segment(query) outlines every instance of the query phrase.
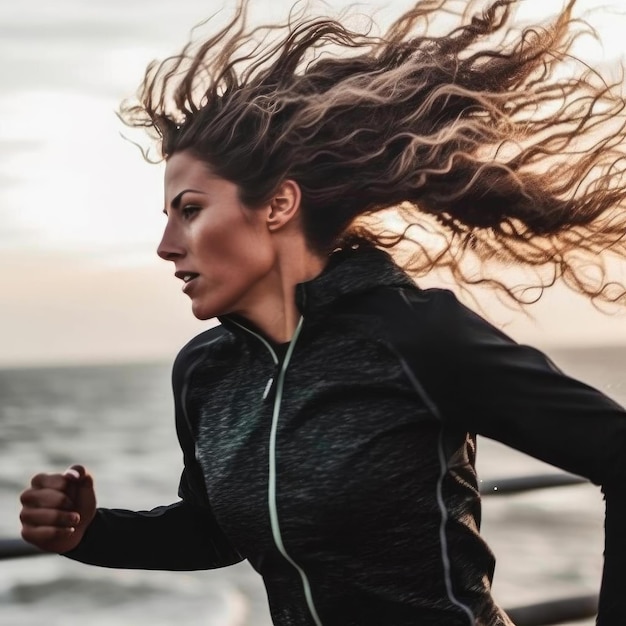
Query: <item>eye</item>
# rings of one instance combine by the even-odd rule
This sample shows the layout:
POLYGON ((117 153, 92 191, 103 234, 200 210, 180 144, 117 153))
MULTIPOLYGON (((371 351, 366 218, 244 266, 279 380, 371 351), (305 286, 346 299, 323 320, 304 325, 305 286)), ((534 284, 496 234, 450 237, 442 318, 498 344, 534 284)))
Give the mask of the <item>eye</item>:
POLYGON ((191 219, 194 215, 200 211, 201 207, 194 205, 186 205, 181 208, 180 212, 183 219, 187 220, 191 219))

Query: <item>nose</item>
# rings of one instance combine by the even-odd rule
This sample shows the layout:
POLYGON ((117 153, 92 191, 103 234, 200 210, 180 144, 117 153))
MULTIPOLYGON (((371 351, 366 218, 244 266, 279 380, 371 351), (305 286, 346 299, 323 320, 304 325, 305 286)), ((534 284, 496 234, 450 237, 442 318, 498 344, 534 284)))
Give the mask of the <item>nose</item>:
POLYGON ((157 248, 157 253, 160 258, 167 261, 175 261, 184 256, 185 252, 180 236, 177 235, 176 228, 168 221, 163 233, 161 240, 157 248))

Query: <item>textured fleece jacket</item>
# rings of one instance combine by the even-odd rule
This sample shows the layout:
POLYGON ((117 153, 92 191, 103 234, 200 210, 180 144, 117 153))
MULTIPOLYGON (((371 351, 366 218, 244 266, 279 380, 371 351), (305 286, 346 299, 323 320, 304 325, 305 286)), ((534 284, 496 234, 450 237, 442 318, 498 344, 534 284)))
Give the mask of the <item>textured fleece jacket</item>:
POLYGON ((178 355, 173 372, 177 427, 185 459, 178 503, 146 512, 100 509, 80 545, 67 557, 109 567, 171 569, 217 568, 245 559, 263 576, 274 623, 279 626, 492 626, 512 623, 490 598, 494 558, 480 536, 480 500, 474 463, 476 434, 487 436, 602 485, 607 499, 605 567, 599 625, 626 625, 622 569, 625 559, 626 411, 602 393, 567 376, 538 351, 516 343, 458 302, 448 290, 421 290, 381 251, 364 247, 335 253, 321 276, 296 288, 296 301, 302 317, 291 343, 277 347, 246 321, 227 315, 220 326, 195 337, 178 355))

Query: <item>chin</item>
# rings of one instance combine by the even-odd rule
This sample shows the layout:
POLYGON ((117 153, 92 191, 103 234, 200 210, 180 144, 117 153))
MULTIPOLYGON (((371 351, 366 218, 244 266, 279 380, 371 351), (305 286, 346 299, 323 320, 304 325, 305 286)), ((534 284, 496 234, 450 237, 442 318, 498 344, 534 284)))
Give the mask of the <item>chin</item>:
POLYGON ((205 303, 192 303, 192 312, 194 316, 199 320, 203 321, 208 320, 224 313, 216 307, 209 306, 205 303))
POLYGON ((191 307, 194 317, 202 321, 235 312, 242 307, 238 306, 239 301, 238 294, 229 293, 226 289, 225 293, 221 293, 217 290, 213 290, 210 295, 205 293, 203 294, 197 294, 196 298, 191 298, 191 307))

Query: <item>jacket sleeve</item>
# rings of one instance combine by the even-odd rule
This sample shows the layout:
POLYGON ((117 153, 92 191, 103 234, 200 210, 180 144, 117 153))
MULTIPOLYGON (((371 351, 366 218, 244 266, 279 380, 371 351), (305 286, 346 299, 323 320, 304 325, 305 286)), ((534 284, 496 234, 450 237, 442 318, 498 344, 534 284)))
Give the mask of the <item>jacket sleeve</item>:
POLYGON ((172 505, 158 507, 149 511, 135 511, 100 508, 78 547, 62 555, 78 561, 98 566, 133 569, 185 570, 209 569, 234 564, 242 559, 230 546, 218 527, 209 510, 195 507, 182 500, 172 505))
POLYGON ((605 559, 598 625, 626 624, 626 598, 624 594, 624 569, 626 562, 626 410, 597 389, 566 375, 538 350, 517 343, 458 302, 452 293, 444 290, 426 290, 408 298, 411 305, 426 315, 421 343, 427 356, 427 365, 420 373, 445 422, 462 429, 494 439, 567 471, 586 477, 602 487, 606 499, 605 540, 605 559))
POLYGON ((134 511, 119 509, 99 508, 94 519, 78 547, 63 555, 72 559, 99 566, 134 569, 190 570, 215 568, 234 564, 243 558, 233 547, 214 517, 206 491, 202 472, 195 458, 195 444, 184 396, 195 364, 208 344, 215 332, 209 330, 190 342, 180 353, 174 365, 172 377, 178 438, 182 449, 184 466, 179 487, 180 501, 168 506, 161 506, 149 511, 134 511))

